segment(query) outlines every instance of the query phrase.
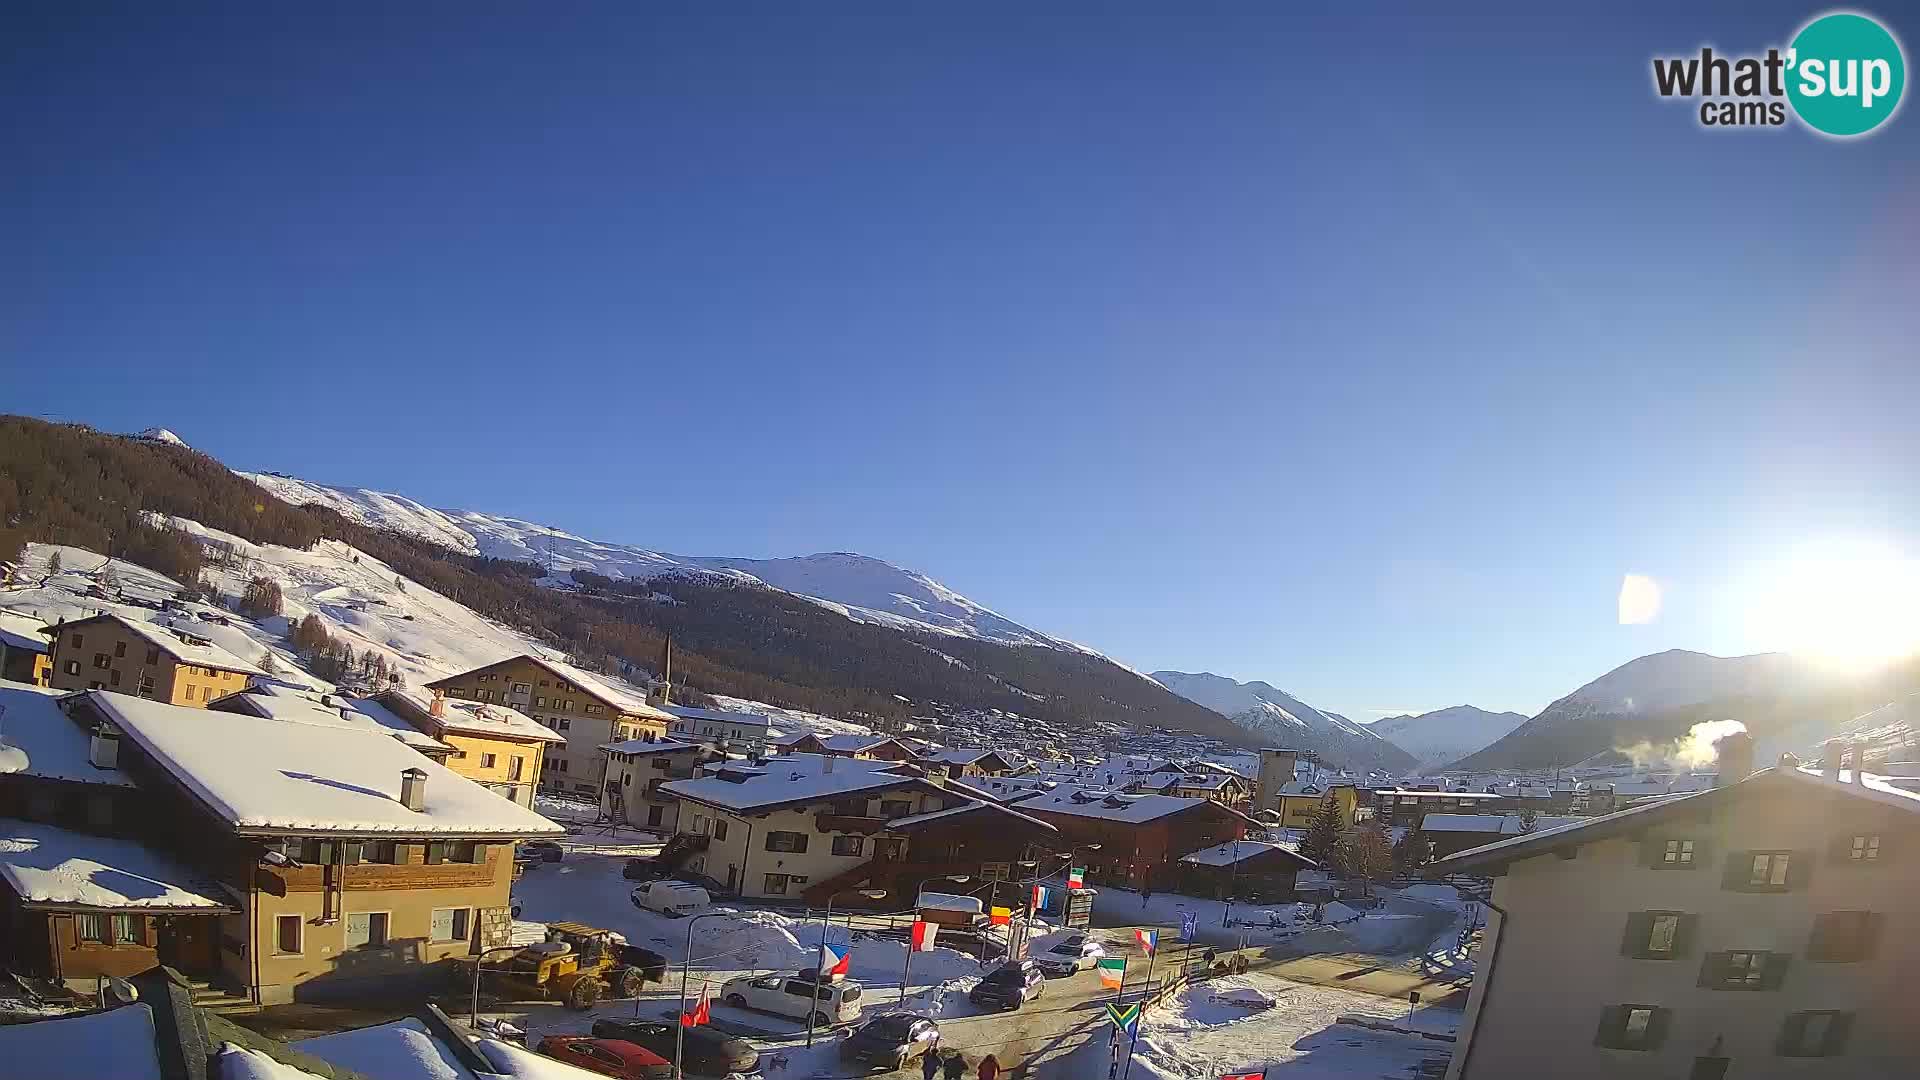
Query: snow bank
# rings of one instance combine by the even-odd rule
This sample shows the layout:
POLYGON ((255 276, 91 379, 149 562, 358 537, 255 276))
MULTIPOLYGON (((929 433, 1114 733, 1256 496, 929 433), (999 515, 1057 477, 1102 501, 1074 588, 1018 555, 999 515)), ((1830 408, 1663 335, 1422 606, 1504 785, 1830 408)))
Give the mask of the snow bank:
POLYGON ((109 1076, 115 1080, 162 1080, 154 1046, 155 1030, 152 1011, 146 1004, 136 1004, 100 1013, 0 1027, 0 1060, 7 1061, 10 1075, 45 1080, 95 1080, 109 1076))

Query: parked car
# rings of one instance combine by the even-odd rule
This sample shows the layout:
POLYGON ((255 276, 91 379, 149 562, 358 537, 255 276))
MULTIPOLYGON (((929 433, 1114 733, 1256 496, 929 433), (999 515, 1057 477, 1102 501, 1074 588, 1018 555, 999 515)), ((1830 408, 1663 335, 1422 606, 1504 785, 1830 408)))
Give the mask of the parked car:
POLYGON ((977 1006, 1014 1010, 1021 1008, 1026 1002, 1040 996, 1043 991, 1045 976, 1032 960, 1007 962, 983 978, 969 995, 969 1000, 977 1006))
POLYGON ((938 1042, 940 1034, 937 1024, 926 1016, 910 1014, 889 1014, 871 1020, 857 1029, 841 1045, 841 1058, 869 1069, 891 1071, 903 1068, 911 1061, 929 1052, 938 1042))
POLYGON ((728 981, 721 986, 721 1001, 731 1006, 748 1008, 804 1020, 811 1015, 816 1025, 828 1025, 852 1022, 860 1017, 861 984, 849 981, 820 981, 816 989, 812 971, 755 976, 742 976, 728 981))
POLYGON ((623 869, 623 877, 629 880, 642 881, 652 881, 668 876, 671 872, 669 868, 653 857, 633 857, 626 860, 623 869))
POLYGON ((537 859, 544 862, 559 862, 563 860, 564 850, 558 842, 547 840, 534 840, 521 844, 518 852, 522 856, 537 859))
POLYGON ((671 1061, 677 1033, 683 1037, 682 1059, 685 1070, 706 1075, 720 1076, 752 1073, 758 1066, 759 1052, 747 1041, 705 1026, 684 1028, 675 1023, 637 1020, 601 1019, 592 1024, 592 1034, 599 1038, 621 1040, 639 1045, 671 1061))
POLYGON ((684 917, 712 906, 711 896, 705 888, 684 881, 672 880, 659 880, 637 886, 630 892, 630 899, 635 907, 653 911, 673 917, 684 917))
POLYGON ((672 1080, 674 1069, 670 1060, 629 1041, 581 1036, 552 1035, 544 1038, 538 1048, 540 1053, 566 1063, 607 1076, 628 1080, 672 1080))
POLYGON ((1090 969, 1106 955, 1103 945, 1098 941, 1084 934, 1076 934, 1065 938, 1034 956, 1034 963, 1049 977, 1070 976, 1080 971, 1090 969))

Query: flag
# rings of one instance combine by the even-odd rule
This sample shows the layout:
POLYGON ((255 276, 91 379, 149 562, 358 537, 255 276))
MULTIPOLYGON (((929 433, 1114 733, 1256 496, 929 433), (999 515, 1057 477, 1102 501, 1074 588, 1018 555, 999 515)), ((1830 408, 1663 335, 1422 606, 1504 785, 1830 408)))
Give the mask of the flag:
POLYGON ((1126 960, 1123 956, 1116 958, 1103 958, 1097 961, 1096 968, 1103 987, 1110 988, 1118 988, 1124 983, 1126 960))
POLYGON ((851 945, 841 946, 823 943, 821 950, 820 974, 832 976, 845 976, 850 970, 851 945))
POLYGON ((1197 938, 1197 912, 1181 912, 1180 940, 1190 942, 1197 938))
POLYGON ((689 1013, 683 1012, 680 1017, 680 1024, 684 1027, 696 1027, 710 1023, 711 1017, 711 1008, 708 996, 708 985, 703 983, 700 999, 694 1010, 689 1013))
POLYGON ((1136 1037, 1141 1014, 1141 1006, 1138 1001, 1127 1005, 1108 1003, 1105 1007, 1109 1018, 1118 1030, 1123 1031, 1130 1037, 1136 1037))
POLYGON ((1157 945, 1157 931, 1152 930, 1136 929, 1135 934, 1136 940, 1143 951, 1150 955, 1155 952, 1157 945))
POLYGON ((1238 1073, 1222 1074, 1217 1080, 1264 1080, 1266 1074, 1265 1069, 1238 1073))
POLYGON ((1011 921, 1011 909, 997 906, 990 909, 990 924, 995 925, 1009 925, 1011 921))
POLYGON ((1069 871, 1067 885, 1069 889, 1080 889, 1084 887, 1084 879, 1085 871, 1083 867, 1072 867, 1069 871))
POLYGON ((1049 896, 1049 891, 1045 886, 1034 885, 1031 903, 1031 910, 1037 912, 1044 910, 1049 896))
POLYGON ((913 923, 911 930, 911 947, 913 951, 922 952, 932 951, 939 927, 938 924, 921 920, 913 923))

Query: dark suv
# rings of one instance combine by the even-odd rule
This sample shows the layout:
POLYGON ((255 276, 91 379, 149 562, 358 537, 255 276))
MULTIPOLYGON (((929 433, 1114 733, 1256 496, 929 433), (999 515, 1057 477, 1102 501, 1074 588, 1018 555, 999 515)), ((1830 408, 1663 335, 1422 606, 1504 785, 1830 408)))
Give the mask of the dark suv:
POLYGON ((1038 967, 1030 960, 1008 962, 984 977, 969 995, 969 1001, 978 1006, 1006 1009, 1018 1009, 1028 1001, 1040 996, 1043 991, 1045 979, 1038 967))

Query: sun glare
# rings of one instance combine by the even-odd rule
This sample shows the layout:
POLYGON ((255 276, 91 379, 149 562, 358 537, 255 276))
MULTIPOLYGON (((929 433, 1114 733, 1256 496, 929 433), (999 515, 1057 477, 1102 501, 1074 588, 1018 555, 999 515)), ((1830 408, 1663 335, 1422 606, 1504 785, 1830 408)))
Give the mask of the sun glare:
POLYGON ((1920 559, 1908 558, 1883 544, 1830 544, 1798 554, 1772 568, 1752 587, 1755 598, 1749 617, 1750 631, 1769 647, 1789 650, 1840 668, 1864 672, 1920 651, 1920 559))

